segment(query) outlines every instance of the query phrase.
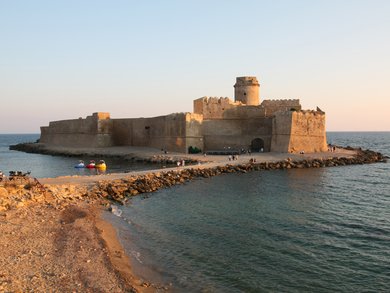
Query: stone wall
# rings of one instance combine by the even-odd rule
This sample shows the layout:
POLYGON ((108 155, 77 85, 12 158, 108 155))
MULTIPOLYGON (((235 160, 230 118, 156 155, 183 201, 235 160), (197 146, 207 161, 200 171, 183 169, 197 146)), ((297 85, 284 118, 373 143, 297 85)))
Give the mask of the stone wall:
POLYGON ((202 115, 190 113, 177 113, 164 116, 149 118, 121 119, 113 119, 113 140, 115 145, 144 146, 178 152, 187 152, 190 146, 197 147, 203 150, 203 137, 201 133, 202 115))
POLYGON ((203 115, 192 113, 186 113, 185 120, 186 118, 186 152, 190 146, 195 147, 203 151, 204 149, 204 140, 202 131, 203 115))
POLYGON ((88 116, 84 119, 80 118, 71 120, 66 120, 50 122, 48 127, 41 127, 41 133, 40 142, 48 144, 69 147, 105 147, 112 146, 112 137, 111 137, 113 126, 112 121, 110 118, 109 113, 95 113, 91 116, 88 116))
POLYGON ((182 152, 187 152, 189 146, 197 147, 203 150, 203 137, 201 133, 202 115, 190 113, 178 113, 162 116, 150 118, 118 119, 110 119, 109 113, 94 113, 92 116, 76 119, 50 122, 49 126, 45 127, 41 127, 41 135, 40 142, 50 145, 55 145, 67 147, 98 147, 121 146, 141 146, 165 149, 169 151, 182 152))
POLYGON ((272 119, 268 118, 253 118, 249 119, 235 119, 213 120, 204 120, 202 127, 204 139, 204 144, 205 150, 211 151, 212 150, 222 150, 225 148, 229 148, 239 150, 243 148, 246 149, 250 149, 251 143, 254 139, 259 138, 264 141, 264 151, 269 151, 271 146, 272 119))
POLYGON ((194 100, 194 114, 202 114, 204 120, 213 119, 222 119, 226 110, 233 109, 243 104, 240 102, 234 102, 230 99, 226 97, 225 98, 221 97, 222 98, 212 97, 202 97, 202 98, 194 100))
POLYGON ((318 111, 299 111, 297 112, 293 112, 292 126, 292 130, 290 142, 290 147, 289 151, 296 152, 303 150, 306 152, 316 152, 327 151, 325 120, 325 113, 318 111))
POLYGON ((126 145, 137 146, 143 146, 171 150, 169 151, 186 152, 186 113, 177 113, 164 116, 149 118, 119 119, 113 119, 113 140, 115 145, 122 146, 126 145))
POLYGON ((289 111, 292 109, 297 110, 297 111, 301 110, 301 107, 299 99, 283 99, 279 100, 265 100, 261 103, 260 107, 264 108, 265 113, 268 117, 272 115, 278 111, 289 111))
POLYGON ((286 112, 277 112, 273 121, 271 151, 280 152, 318 152, 327 150, 325 124, 325 113, 318 111, 290 111, 286 112))

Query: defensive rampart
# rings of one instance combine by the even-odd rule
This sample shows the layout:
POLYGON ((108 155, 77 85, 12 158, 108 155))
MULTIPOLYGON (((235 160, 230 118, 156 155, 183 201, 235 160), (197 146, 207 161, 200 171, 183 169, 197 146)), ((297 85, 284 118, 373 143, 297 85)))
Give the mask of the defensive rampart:
POLYGON ((214 119, 223 119, 225 110, 234 109, 243 104, 240 102, 234 102, 227 97, 219 97, 221 98, 213 97, 203 97, 198 99, 194 100, 194 113, 203 115, 203 120, 214 119))
POLYGON ((294 110, 301 110, 300 100, 298 99, 279 99, 275 100, 263 100, 263 101, 260 106, 264 109, 265 113, 266 116, 270 116, 274 114, 279 111, 289 111, 293 109, 294 110))
POLYGON ((320 111, 289 111, 285 112, 279 112, 275 113, 275 118, 273 119, 271 151, 280 152, 319 152, 327 150, 325 126, 325 113, 320 111))
POLYGON ((197 147, 203 149, 203 140, 200 132, 201 116, 189 113, 177 113, 168 115, 150 118, 118 119, 113 119, 113 141, 114 145, 122 146, 126 145, 133 146, 143 146, 169 150, 169 151, 186 152, 189 146, 197 147))
POLYGON ((58 121, 50 122, 48 127, 41 127, 41 133, 40 142, 55 145, 69 147, 77 146, 80 147, 107 147, 112 146, 112 133, 113 125, 109 113, 103 113, 95 113, 91 116, 89 116, 84 119, 80 118, 78 119, 58 121))

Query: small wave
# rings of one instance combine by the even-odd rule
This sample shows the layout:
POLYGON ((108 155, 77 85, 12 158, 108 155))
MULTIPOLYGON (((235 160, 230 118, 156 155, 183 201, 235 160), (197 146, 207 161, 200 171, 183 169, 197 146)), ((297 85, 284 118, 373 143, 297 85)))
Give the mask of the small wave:
POLYGON ((141 259, 141 253, 137 251, 133 251, 135 250, 131 251, 131 254, 138 262, 142 264, 143 263, 141 259))
POLYGON ((119 217, 122 215, 122 210, 117 207, 118 206, 112 205, 111 205, 110 209, 113 214, 119 217))

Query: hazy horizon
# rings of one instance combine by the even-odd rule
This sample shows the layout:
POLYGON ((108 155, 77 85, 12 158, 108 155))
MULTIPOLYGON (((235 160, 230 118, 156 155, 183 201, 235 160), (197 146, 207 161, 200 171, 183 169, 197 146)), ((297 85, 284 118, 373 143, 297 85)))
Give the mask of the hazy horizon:
POLYGON ((260 83, 260 99, 300 99, 303 109, 321 109, 326 112, 327 131, 390 131, 390 85, 390 39, 390 1, 379 0, 311 1, 247 1, 243 4, 236 1, 166 1, 162 2, 104 1, 38 1, 3 1, 0 13, 0 94, 1 100, 0 133, 40 133, 39 127, 48 125, 50 121, 73 119, 89 116, 94 112, 109 112, 112 118, 159 116, 177 112, 192 112, 193 100, 205 96, 229 97, 233 99, 235 78, 239 76, 256 76, 260 83))

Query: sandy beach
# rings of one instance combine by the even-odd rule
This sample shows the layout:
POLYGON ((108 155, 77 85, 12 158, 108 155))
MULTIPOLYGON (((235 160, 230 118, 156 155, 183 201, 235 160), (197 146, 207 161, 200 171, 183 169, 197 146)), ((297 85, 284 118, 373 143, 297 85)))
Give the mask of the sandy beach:
MULTIPOLYGON (((259 162, 277 162, 285 160, 305 160, 354 157, 357 151, 351 150, 339 149, 335 152, 308 154, 290 154, 262 153, 239 156, 237 160, 231 162, 227 156, 215 156, 167 154, 172 160, 188 159, 200 162, 196 165, 127 173, 109 174, 93 176, 70 176, 38 179, 43 186, 36 182, 14 182, 3 183, 0 187, 0 234, 0 291, 11 292, 35 291, 40 292, 52 291, 57 292, 161 292, 171 290, 166 284, 152 284, 133 276, 129 259, 125 254, 117 238, 115 229, 100 217, 102 211, 108 210, 110 203, 109 198, 105 198, 97 192, 91 194, 90 190, 96 190, 99 182, 112 182, 152 174, 159 174, 163 172, 176 172, 180 170, 209 169, 219 166, 247 164, 251 158, 259 162)), ((125 156, 135 151, 117 148, 100 150, 106 155, 125 156)), ((140 150, 140 157, 162 158, 160 151, 140 150)), ((81 152, 78 148, 75 152, 81 152)))

